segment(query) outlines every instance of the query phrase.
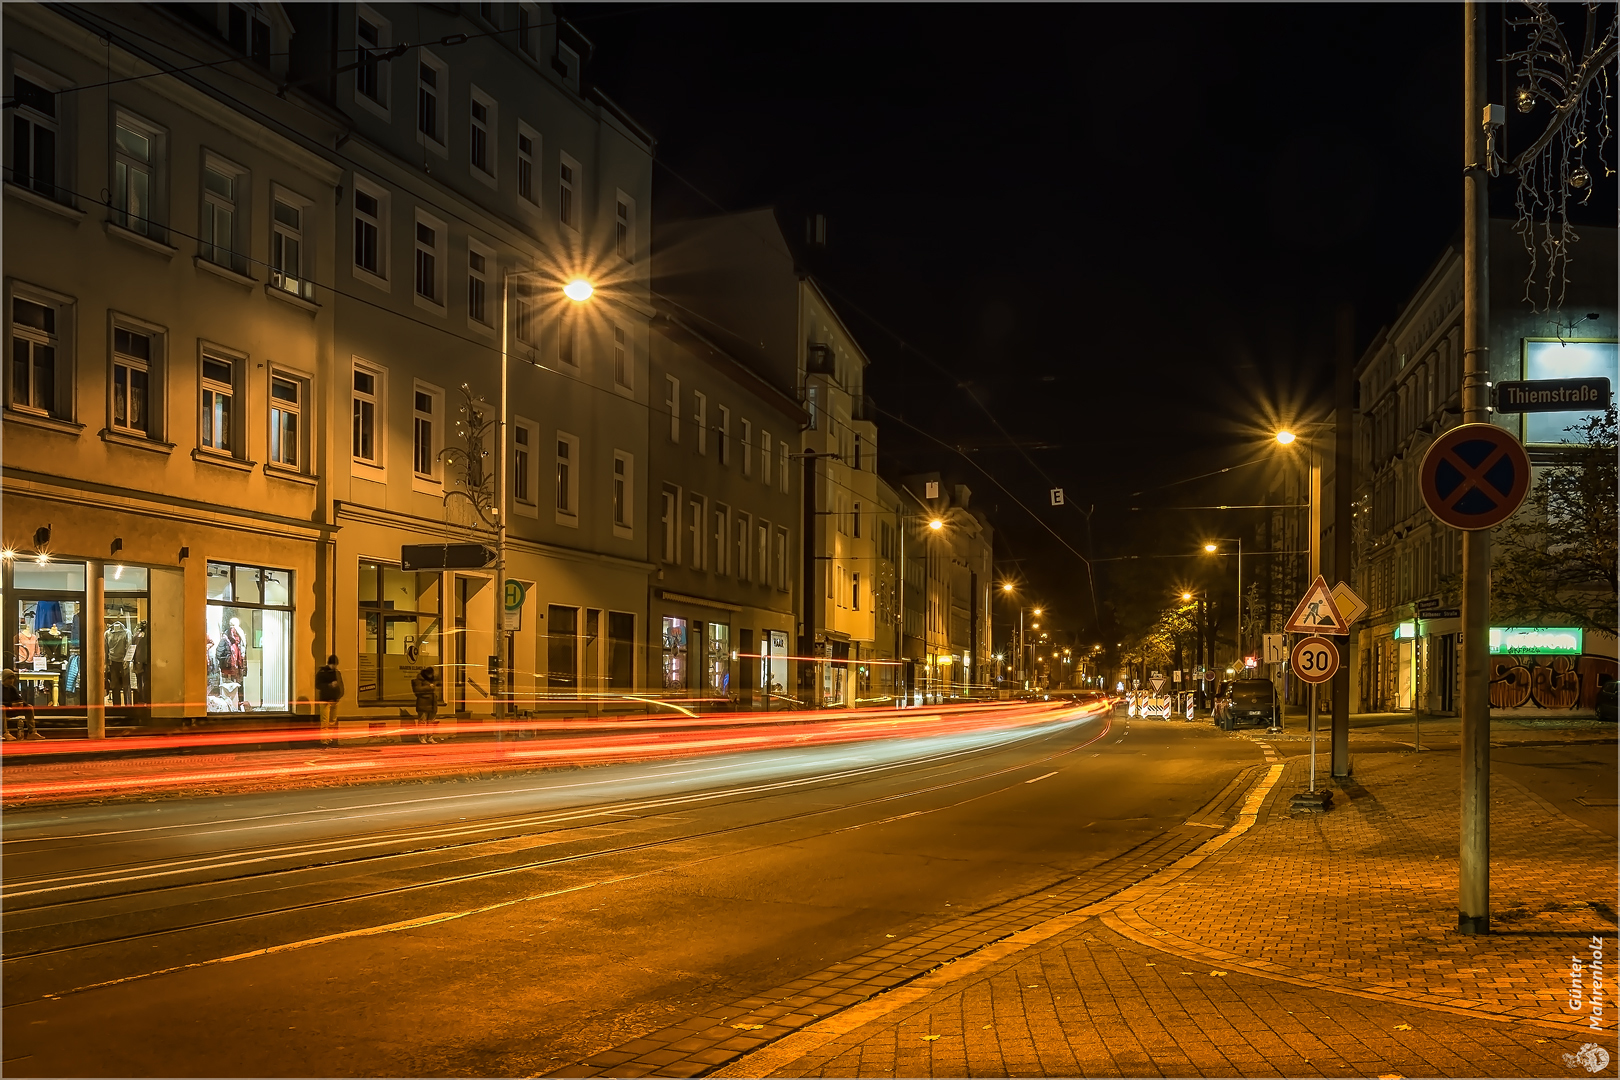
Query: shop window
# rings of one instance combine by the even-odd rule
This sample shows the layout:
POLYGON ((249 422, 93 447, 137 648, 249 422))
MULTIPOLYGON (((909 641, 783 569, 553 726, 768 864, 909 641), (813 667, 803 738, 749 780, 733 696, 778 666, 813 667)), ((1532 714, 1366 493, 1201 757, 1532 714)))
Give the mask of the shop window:
POLYGON ((787 632, 772 630, 762 633, 761 686, 767 696, 767 703, 770 696, 784 694, 787 682, 788 664, 787 632))
MULTIPOLYGON (((153 675, 149 585, 150 571, 145 568, 109 564, 103 571, 104 604, 103 659, 104 682, 103 702, 111 710, 132 706, 147 707, 151 705, 153 675)), ((128 719, 133 713, 127 710, 123 715, 128 719)))
POLYGON ((18 672, 20 692, 38 709, 83 707, 85 703, 85 672, 84 610, 86 586, 86 564, 74 562, 38 562, 20 559, 12 561, 4 606, 10 659, 7 666, 18 672))
POLYGON ((362 561, 359 565, 359 599, 360 631, 357 699, 364 705, 414 700, 410 682, 424 667, 437 669, 441 662, 441 578, 438 573, 405 571, 382 563, 362 561))
POLYGON ((579 608, 551 605, 547 609, 547 673, 548 687, 552 690, 572 694, 579 689, 579 608))
POLYGON ((662 621, 662 688, 666 691, 680 691, 687 689, 687 667, 688 623, 684 618, 665 616, 662 621))
POLYGON ((707 654, 706 673, 706 691, 728 697, 730 690, 730 644, 729 625, 711 622, 706 627, 705 641, 707 654))
POLYGON ((237 396, 234 383, 239 365, 230 358, 204 353, 202 357, 200 392, 200 446, 229 455, 237 449, 236 428, 234 409, 237 396))
POLYGON ((63 336, 71 327, 71 308, 41 295, 25 296, 14 293, 11 305, 11 364, 7 400, 11 408, 65 418, 71 411, 66 404, 72 388, 67 373, 63 336))
POLYGON ((634 689, 635 625, 636 616, 632 613, 609 611, 608 616, 608 651, 607 666, 608 684, 611 689, 630 691, 634 689))
POLYGON ((209 713, 285 711, 290 707, 292 678, 293 610, 293 572, 248 565, 208 561, 207 566, 207 709, 209 713))

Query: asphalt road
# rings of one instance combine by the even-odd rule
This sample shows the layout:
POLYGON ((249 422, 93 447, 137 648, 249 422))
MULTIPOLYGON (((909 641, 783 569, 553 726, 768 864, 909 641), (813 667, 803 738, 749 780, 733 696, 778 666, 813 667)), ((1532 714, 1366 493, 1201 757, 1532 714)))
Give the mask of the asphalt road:
POLYGON ((1066 880, 1183 822, 1261 756, 1253 742, 1205 727, 1118 718, 1065 718, 1033 728, 811 748, 778 749, 460 781, 7 812, 5 821, 4 1070, 7 1075, 172 1076, 533 1075, 557 1068, 711 1006, 774 986, 940 921, 1066 880))

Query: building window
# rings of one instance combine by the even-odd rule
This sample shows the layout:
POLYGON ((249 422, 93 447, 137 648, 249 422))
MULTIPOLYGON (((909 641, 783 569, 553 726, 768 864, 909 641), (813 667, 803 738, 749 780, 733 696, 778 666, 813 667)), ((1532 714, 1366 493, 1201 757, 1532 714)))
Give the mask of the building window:
POLYGON ((862 534, 861 529, 861 504, 858 502, 853 503, 852 518, 853 537, 860 538, 862 534))
POLYGON ((662 561, 673 564, 680 562, 679 549, 679 516, 680 494, 678 490, 666 486, 661 493, 662 561))
POLYGON ((620 191, 616 198, 615 221, 615 243, 618 256, 627 261, 632 261, 634 254, 634 201, 620 191))
POLYGON ((537 57, 538 47, 536 39, 540 20, 537 7, 530 3, 518 3, 518 22, 517 43, 520 51, 532 59, 537 57))
POLYGON ((787 565, 787 529, 778 527, 775 532, 774 571, 774 585, 779 592, 788 590, 787 565))
POLYGON ((571 520, 562 523, 576 524, 579 512, 578 486, 580 459, 579 438, 558 431, 556 445, 556 510, 559 520, 566 518, 571 520))
POLYGON ((756 528, 756 565, 758 577, 761 584, 768 584, 770 569, 769 537, 770 529, 769 523, 761 521, 756 528))
POLYGON ((688 515, 685 530, 690 538, 691 569, 701 571, 705 569, 706 554, 705 533, 705 509, 706 501, 701 495, 691 495, 688 500, 688 515))
POLYGON ((202 358, 201 399, 201 446, 229 454, 235 450, 235 425, 233 421, 233 409, 236 396, 234 385, 237 365, 230 359, 205 353, 202 358))
POLYGON ((566 155, 561 155, 559 166, 559 220, 563 225, 578 230, 579 226, 579 209, 575 203, 579 172, 579 165, 566 155))
POLYGON ((299 470, 303 459, 301 412, 304 382, 296 377, 272 373, 270 383, 270 420, 269 463, 299 470))
POLYGON ((613 329, 614 345, 614 378, 616 386, 627 389, 632 388, 629 346, 627 334, 623 327, 615 325, 613 329))
POLYGON ((436 306, 442 305, 442 292, 438 280, 440 261, 438 254, 443 232, 443 228, 419 219, 415 225, 415 289, 417 296, 436 306))
POLYGON ((147 437, 153 436, 150 408, 154 358, 153 335, 117 326, 114 330, 112 429, 147 437))
POLYGON ((382 377, 380 370, 356 365, 353 371, 352 412, 352 455, 355 460, 374 465, 382 465, 380 449, 377 438, 382 377))
POLYGON ((245 259, 237 253, 239 218, 237 200, 241 177, 241 171, 209 159, 204 165, 200 253, 205 260, 241 273, 246 271, 245 259))
POLYGON ((788 444, 784 441, 778 444, 778 481, 780 493, 787 493, 789 489, 789 455, 788 444))
POLYGON ((314 294, 313 282, 306 277, 303 269, 307 255, 304 244, 302 225, 303 206, 278 197, 273 200, 271 246, 271 286, 308 300, 313 300, 314 294))
POLYGON ((214 714, 250 711, 285 712, 291 705, 294 615, 294 575, 292 571, 208 561, 206 565, 207 711, 214 714))
POLYGON ((418 388, 413 393, 413 463, 416 476, 423 479, 433 480, 436 470, 435 398, 431 392, 418 388))
POLYGON ((120 113, 115 124, 113 186, 111 203, 114 223, 131 231, 157 239, 161 238, 155 214, 159 158, 159 140, 156 130, 120 113))
POLYGON ((853 572, 851 575, 851 609, 855 611, 861 611, 861 576, 860 572, 853 572))
POLYGON ((443 64, 423 49, 418 64, 417 125, 419 140, 442 149, 446 141, 442 127, 441 95, 448 86, 447 73, 443 64))
POLYGON ((356 19, 356 93, 360 98, 384 109, 388 107, 386 68, 378 56, 390 44, 387 29, 387 23, 363 7, 356 19))
POLYGON ((470 165, 492 179, 496 174, 495 156, 493 152, 492 132, 498 130, 497 107, 493 100, 474 86, 471 90, 469 143, 470 165))
POLYGON ((521 198, 538 206, 538 196, 535 184, 536 167, 540 137, 520 121, 517 142, 518 151, 517 178, 518 192, 521 198))
POLYGON ((761 432, 761 466, 763 483, 768 487, 772 482, 773 441, 770 432, 761 432))
POLYGON ((700 455, 706 455, 707 435, 707 399, 705 394, 694 391, 693 395, 694 405, 694 420, 697 451, 700 455))
MULTIPOLYGON (((12 359, 8 403, 13 408, 58 416, 58 357, 62 355, 58 329, 59 305, 14 295, 11 308, 12 359)), ((64 378, 62 389, 70 389, 64 378)))
POLYGON ((12 102, 13 106, 10 179, 53 200, 57 198, 57 150, 60 130, 56 94, 37 81, 15 74, 13 78, 12 102))
POLYGON ((713 542, 714 556, 713 569, 716 574, 723 575, 728 574, 728 567, 730 544, 730 510, 724 506, 716 506, 713 517, 713 542))
POLYGON ((751 522, 748 515, 739 513, 736 518, 734 543, 735 549, 736 573, 739 580, 745 582, 751 580, 750 570, 749 549, 751 522))
POLYGON ((259 3, 237 3, 230 4, 227 14, 226 38, 229 45, 238 52, 251 57, 257 63, 268 66, 271 49, 270 24, 259 3))
POLYGON ((487 327, 491 321, 491 314, 488 295, 489 285, 488 278, 490 253, 478 250, 470 241, 468 255, 468 308, 469 320, 487 327))
POLYGON ((672 375, 666 375, 666 386, 667 394, 665 404, 669 411, 670 423, 669 430, 671 443, 679 443, 679 418, 680 380, 672 375))
POLYGON ((752 455, 753 451, 752 440, 752 424, 747 418, 741 419, 740 445, 742 461, 742 471, 744 479, 751 479, 753 471, 752 455))
POLYGON ((577 343, 577 321, 573 312, 566 308, 559 314, 557 327, 558 343, 558 359, 560 363, 574 367, 577 363, 576 347, 577 343))
POLYGON ((861 470, 862 466, 862 437, 858 434, 854 434, 854 443, 853 468, 857 471, 861 470))
POLYGON ((633 507, 634 489, 633 458, 625 452, 615 450, 613 472, 613 521, 616 529, 627 530, 633 528, 633 507))
POLYGON ((513 497, 518 503, 529 504, 534 503, 532 459, 532 452, 537 437, 531 425, 521 422, 515 422, 513 428, 513 497))
POLYGON ((363 189, 357 179, 354 197, 354 263, 356 267, 379 278, 386 279, 386 197, 379 191, 363 189))
POLYGON ((662 688, 666 691, 685 690, 687 683, 688 621, 683 618, 664 616, 662 620, 662 688))
POLYGON ((730 457, 730 433, 731 421, 729 408, 723 405, 718 407, 719 416, 718 433, 718 446, 720 462, 723 465, 729 465, 730 457))

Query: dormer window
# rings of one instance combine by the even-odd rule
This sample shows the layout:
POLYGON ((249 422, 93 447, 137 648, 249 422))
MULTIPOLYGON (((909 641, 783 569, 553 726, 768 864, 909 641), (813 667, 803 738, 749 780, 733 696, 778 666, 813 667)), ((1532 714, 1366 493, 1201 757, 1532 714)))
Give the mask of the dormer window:
POLYGON ((268 66, 271 49, 270 25, 261 3, 231 3, 227 10, 226 38, 229 45, 238 52, 249 56, 257 63, 268 66))

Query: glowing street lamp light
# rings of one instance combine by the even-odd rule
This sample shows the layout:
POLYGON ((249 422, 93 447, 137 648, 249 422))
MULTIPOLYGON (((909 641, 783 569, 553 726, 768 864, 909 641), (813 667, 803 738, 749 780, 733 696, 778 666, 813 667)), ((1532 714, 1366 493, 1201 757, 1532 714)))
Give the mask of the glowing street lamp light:
POLYGON ((582 302, 590 298, 595 290, 587 280, 580 278, 568 282, 563 289, 565 295, 574 302, 582 302))
POLYGON ((1285 429, 1276 433, 1275 438, 1278 443, 1285 446, 1293 443, 1296 439, 1296 435, 1292 432, 1285 429))
POLYGON ((936 518, 929 521, 928 525, 931 530, 938 531, 944 527, 944 522, 940 519, 936 518))

